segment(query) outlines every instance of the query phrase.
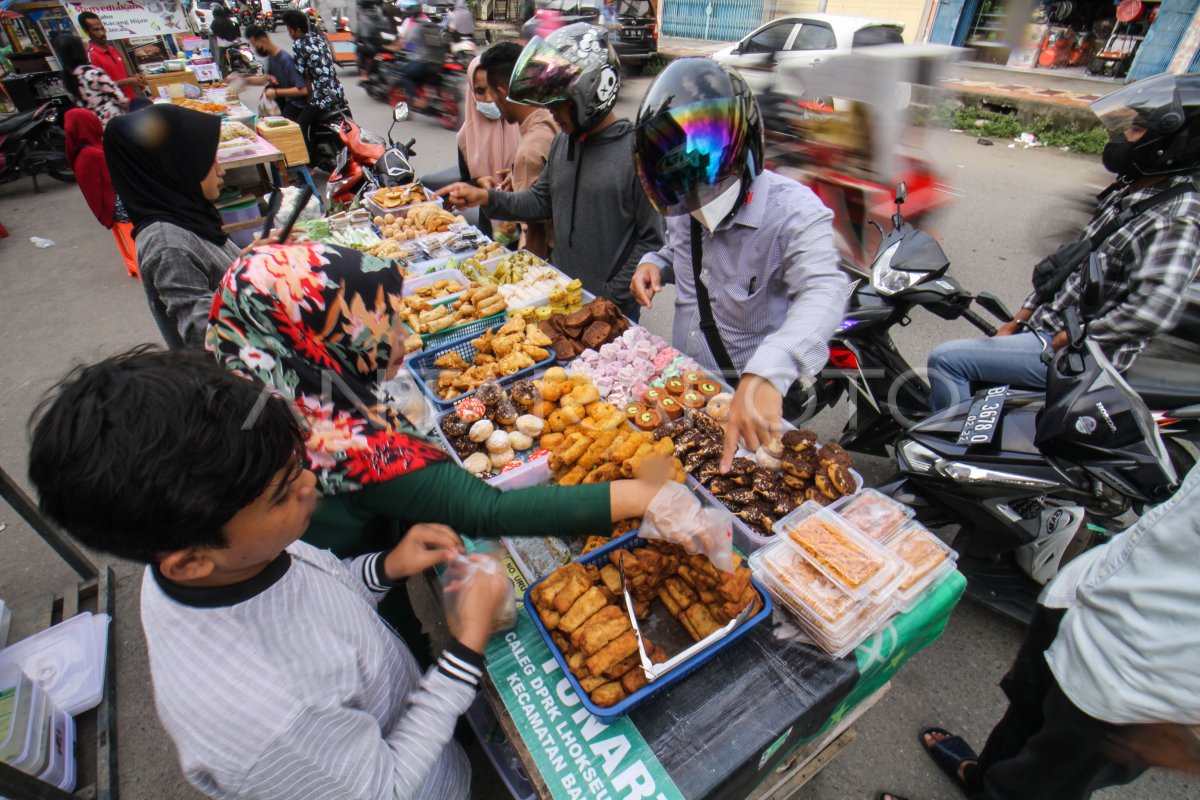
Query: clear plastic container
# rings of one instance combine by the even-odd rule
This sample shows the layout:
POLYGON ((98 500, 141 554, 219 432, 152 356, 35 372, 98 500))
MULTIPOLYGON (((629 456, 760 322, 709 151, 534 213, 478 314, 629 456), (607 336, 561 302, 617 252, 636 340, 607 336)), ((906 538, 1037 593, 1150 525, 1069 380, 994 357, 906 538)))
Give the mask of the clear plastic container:
POLYGON ((58 709, 74 715, 95 707, 102 699, 104 669, 106 660, 108 615, 84 612, 14 644, 0 651, 0 665, 15 665, 36 681, 58 709))
POLYGON ((766 546, 750 556, 751 569, 755 576, 772 595, 783 609, 788 610, 812 641, 835 658, 844 657, 875 632, 897 610, 891 601, 854 600, 813 568, 806 560, 781 539, 766 546))
POLYGON ((903 525, 915 515, 913 509, 873 489, 862 489, 857 493, 841 499, 830 506, 831 510, 835 511, 865 534, 875 540, 881 542, 885 541, 903 525))
POLYGON ((893 534, 883 545, 910 566, 911 574, 897 588, 895 596, 897 604, 906 607, 930 586, 956 567, 957 553, 926 528, 918 523, 910 521, 893 534))
POLYGON ((50 754, 50 732, 53 707, 46 692, 16 666, 11 664, 0 668, 0 760, 30 775, 38 775, 46 769, 50 754))
POLYGON ((76 780, 76 766, 74 751, 76 730, 73 718, 64 711, 56 711, 53 716, 53 723, 49 740, 49 760, 45 770, 38 775, 39 779, 68 792, 74 791, 76 780))
POLYGON ((0 601, 0 649, 7 645, 8 638, 12 617, 11 610, 1 598, 0 601))
POLYGON ((778 521, 774 527, 776 534, 786 539, 789 545, 806 558, 823 575, 855 599, 885 599, 908 573, 904 563, 895 555, 834 512, 811 501, 806 502, 778 521))
POLYGON ((407 297, 416 293, 418 289, 433 285, 442 280, 455 281, 464 287, 462 291, 429 300, 430 304, 436 305, 452 301, 460 296, 470 284, 469 280, 460 270, 447 268, 409 278, 403 281, 402 296, 407 297))

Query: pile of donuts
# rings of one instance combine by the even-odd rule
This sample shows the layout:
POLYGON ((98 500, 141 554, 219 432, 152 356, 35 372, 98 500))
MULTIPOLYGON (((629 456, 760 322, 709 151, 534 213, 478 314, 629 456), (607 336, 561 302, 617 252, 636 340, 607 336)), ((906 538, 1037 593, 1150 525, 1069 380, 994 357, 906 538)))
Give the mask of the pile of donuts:
MULTIPOLYGON (((686 410, 674 420, 666 421, 654 430, 654 436, 660 440, 669 439, 674 443, 674 456, 681 460, 685 471, 694 477, 731 511, 759 534, 769 536, 776 521, 808 499, 825 506, 857 490, 856 480, 850 471, 851 457, 837 444, 818 445, 816 433, 809 430, 790 430, 749 456, 734 457, 728 473, 719 471, 725 432, 720 422, 706 410, 695 408, 686 410)), ((720 410, 727 416, 729 408, 725 404, 720 410)))
POLYGON ((538 380, 518 380, 506 390, 495 381, 488 381, 480 385, 474 395, 458 402, 453 410, 440 419, 439 426, 444 439, 457 455, 467 470, 484 479, 515 469, 532 460, 550 456, 550 450, 565 440, 563 432, 584 421, 590 408, 599 411, 600 396, 594 385, 584 376, 569 376, 562 368, 552 367, 538 380))
POLYGON ((646 431, 655 431, 664 423, 679 420, 687 410, 695 411, 703 409, 708 417, 722 424, 728 419, 733 396, 708 374, 697 370, 690 370, 678 376, 667 378, 660 387, 654 386, 645 389, 637 399, 626 404, 624 412, 637 428, 646 431))

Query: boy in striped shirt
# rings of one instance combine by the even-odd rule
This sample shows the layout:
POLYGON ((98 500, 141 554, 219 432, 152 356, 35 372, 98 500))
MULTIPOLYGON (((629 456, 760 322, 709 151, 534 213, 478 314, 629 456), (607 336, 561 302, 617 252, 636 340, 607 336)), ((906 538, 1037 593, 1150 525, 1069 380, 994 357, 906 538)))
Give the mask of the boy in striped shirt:
POLYGON ((159 716, 177 748, 185 776, 199 789, 216 798, 430 798, 467 798, 471 775, 465 754, 452 739, 455 723, 474 698, 493 619, 512 587, 502 575, 487 576, 464 590, 456 639, 423 677, 411 653, 374 611, 379 598, 405 578, 456 557, 462 542, 445 526, 415 525, 394 549, 344 561, 299 541, 317 504, 314 476, 303 468, 303 434, 284 399, 273 395, 259 408, 263 387, 219 368, 205 352, 137 350, 73 372, 48 400, 34 430, 29 470, 44 511, 86 546, 147 563, 140 606, 159 716))

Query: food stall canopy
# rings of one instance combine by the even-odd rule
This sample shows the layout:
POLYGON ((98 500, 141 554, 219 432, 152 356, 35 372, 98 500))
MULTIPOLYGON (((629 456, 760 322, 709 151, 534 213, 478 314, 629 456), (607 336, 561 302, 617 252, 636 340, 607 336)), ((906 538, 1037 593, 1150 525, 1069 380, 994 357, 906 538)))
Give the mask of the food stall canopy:
POLYGON ((118 0, 109 3, 91 2, 71 2, 65 2, 73 17, 84 11, 90 11, 99 15, 107 30, 109 38, 114 40, 146 36, 158 36, 188 33, 187 20, 178 3, 173 0, 118 0))

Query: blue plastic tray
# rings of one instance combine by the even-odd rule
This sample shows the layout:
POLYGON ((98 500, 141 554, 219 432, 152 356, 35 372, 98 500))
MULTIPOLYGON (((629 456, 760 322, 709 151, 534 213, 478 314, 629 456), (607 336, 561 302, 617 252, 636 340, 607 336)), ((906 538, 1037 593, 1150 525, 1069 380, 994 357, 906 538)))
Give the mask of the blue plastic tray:
MULTIPOLYGON (((449 410, 459 401, 474 394, 474 391, 460 395, 451 400, 446 400, 439 397, 433 389, 440 369, 433 364, 440 356, 450 351, 458 352, 467 362, 471 362, 477 353, 476 349, 470 340, 481 334, 489 327, 500 327, 494 322, 470 337, 418 355, 406 360, 407 366, 424 395, 440 410, 449 410)), ((554 359, 552 351, 550 357, 511 375, 498 379, 498 383, 505 384, 515 381, 521 377, 551 364, 554 359)))
MULTIPOLYGON (((529 586, 524 595, 525 608, 585 709, 602 722, 611 723, 665 688, 681 680, 696 670, 772 614, 773 604, 770 594, 751 576, 751 582, 763 602, 762 609, 723 639, 693 656, 670 672, 611 707, 603 708, 594 704, 568 666, 565 656, 553 641, 532 604, 531 593, 534 587, 544 581, 544 577, 529 586)), ((609 562, 608 554, 615 549, 631 550, 646 544, 636 529, 596 550, 574 559, 580 564, 601 566, 609 562)))

